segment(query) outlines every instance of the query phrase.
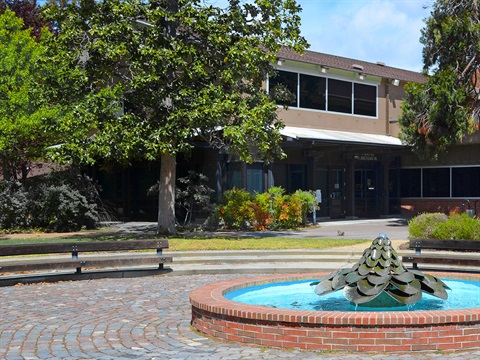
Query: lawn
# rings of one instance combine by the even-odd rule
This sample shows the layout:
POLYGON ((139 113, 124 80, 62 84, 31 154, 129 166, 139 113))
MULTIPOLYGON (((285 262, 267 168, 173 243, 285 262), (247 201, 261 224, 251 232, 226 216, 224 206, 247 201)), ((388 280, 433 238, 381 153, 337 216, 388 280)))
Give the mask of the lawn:
MULTIPOLYGON (((176 251, 225 250, 273 250, 296 249, 321 249, 337 247, 344 247, 371 242, 371 240, 365 240, 342 238, 293 238, 271 237, 246 238, 230 237, 171 237, 169 240, 169 251, 176 251)), ((138 239, 145 238, 146 235, 128 235, 108 234, 92 235, 86 234, 56 237, 44 237, 40 234, 34 237, 23 237, 19 234, 14 238, 8 238, 0 236, 0 245, 8 245, 37 243, 99 241, 120 241, 123 239, 138 239)))

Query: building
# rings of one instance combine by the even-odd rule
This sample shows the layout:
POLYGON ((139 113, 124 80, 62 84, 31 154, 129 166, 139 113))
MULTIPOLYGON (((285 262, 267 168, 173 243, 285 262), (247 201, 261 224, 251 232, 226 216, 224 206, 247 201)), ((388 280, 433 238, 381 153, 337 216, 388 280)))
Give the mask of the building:
POLYGON ((406 82, 421 82, 425 80, 422 74, 386 66, 382 63, 372 63, 308 51, 301 55, 284 48, 278 55, 277 76, 267 79, 267 89, 271 90, 279 83, 284 84, 296 97, 287 110, 279 108, 279 116, 286 124, 283 134, 285 138, 284 148, 288 156, 285 160, 274 163, 269 170, 272 175, 264 178, 274 180, 266 186, 279 185, 291 192, 297 189, 320 189, 322 194, 322 203, 318 216, 333 218, 379 217, 400 213, 400 174, 402 154, 408 151, 398 138, 399 130, 397 120, 403 95, 403 88, 406 82))
MULTIPOLYGON (((177 177, 185 176, 189 168, 201 172, 208 176, 219 197, 227 189, 241 187, 253 192, 261 192, 272 186, 281 186, 290 192, 300 189, 321 191, 321 204, 316 218, 371 218, 404 215, 409 216, 426 211, 450 212, 476 208, 476 198, 480 199, 480 152, 478 135, 472 136, 438 161, 420 161, 398 138, 400 130, 397 121, 400 114, 405 83, 410 82, 424 82, 426 78, 420 73, 390 67, 381 62, 373 63, 309 51, 301 55, 285 48, 278 55, 276 66, 278 73, 265 81, 266 91, 273 91, 280 83, 296 96, 288 104, 287 110, 279 103, 279 118, 285 123, 283 147, 287 155, 286 159, 277 161, 267 166, 260 162, 246 164, 233 157, 198 143, 196 151, 186 158, 178 158, 177 177)), ((121 219, 138 220, 154 220, 156 216, 156 198, 147 196, 147 189, 156 182, 159 167, 155 164, 136 164, 135 169, 117 169, 112 172, 95 172, 104 189, 103 198, 116 208, 121 219)))

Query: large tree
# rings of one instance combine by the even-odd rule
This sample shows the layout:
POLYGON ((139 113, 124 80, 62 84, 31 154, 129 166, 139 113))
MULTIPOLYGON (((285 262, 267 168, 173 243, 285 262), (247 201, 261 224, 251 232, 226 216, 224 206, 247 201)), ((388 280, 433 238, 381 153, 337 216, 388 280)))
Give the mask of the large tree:
POLYGON ((402 108, 403 113, 399 120, 403 133, 402 138, 420 155, 424 157, 436 156, 478 129, 480 116, 480 39, 479 0, 437 0, 422 32, 421 41, 423 45, 423 59, 426 82, 422 84, 407 84, 405 98, 402 108))
POLYGON ((24 24, 25 29, 30 29, 33 36, 39 41, 42 33, 42 29, 49 26, 49 24, 43 16, 42 16, 40 7, 36 0, 0 0, 0 13, 4 13, 6 9, 13 11, 16 15, 18 17, 22 19, 24 24))
POLYGON ((281 154, 279 130, 283 124, 277 120, 275 103, 261 87, 268 73, 272 73, 276 54, 281 46, 290 46, 301 52, 307 45, 299 30, 299 7, 294 0, 227 0, 225 9, 199 0, 106 0, 100 1, 84 0, 72 5, 51 8, 49 15, 57 21, 59 35, 52 44, 50 61, 62 68, 66 65, 71 69, 56 80, 59 97, 70 105, 72 111, 64 114, 59 124, 64 134, 63 145, 55 149, 56 156, 73 162, 92 163, 99 159, 128 162, 137 158, 160 162, 158 233, 175 233, 175 212, 174 208, 176 155, 193 150, 193 140, 202 140, 214 146, 227 148, 245 161, 251 161, 255 158, 270 159, 281 154))
MULTIPOLYGON (((55 117, 56 110, 47 103, 45 96, 48 91, 41 87, 49 70, 48 64, 41 62, 46 51, 41 39, 37 42, 36 35, 32 34, 31 29, 25 29, 23 21, 7 8, 0 17, 0 166, 4 179, 26 178, 35 161, 44 159, 46 147, 52 143, 55 133, 47 129, 49 119, 55 117)), ((48 36, 46 29, 43 36, 48 36)))

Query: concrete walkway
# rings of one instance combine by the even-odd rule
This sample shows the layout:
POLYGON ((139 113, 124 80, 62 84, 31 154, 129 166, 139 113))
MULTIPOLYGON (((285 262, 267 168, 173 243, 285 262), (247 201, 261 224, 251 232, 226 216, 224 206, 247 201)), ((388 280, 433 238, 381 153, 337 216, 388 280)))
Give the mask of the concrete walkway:
MULTIPOLYGON (((14 360, 19 359, 234 359, 376 359, 406 360, 415 359, 447 359, 480 358, 480 350, 445 354, 437 353, 402 353, 398 354, 370 353, 309 352, 245 346, 214 341, 193 331, 190 326, 191 312, 188 294, 194 289, 207 284, 234 278, 256 276, 250 273, 210 274, 204 272, 198 275, 175 275, 175 270, 171 275, 116 279, 101 279, 71 282, 45 283, 0 288, 0 359, 14 360)), ((376 222, 372 220, 362 223, 336 222, 293 234, 291 236, 330 236, 339 230, 345 232, 344 236, 353 237, 349 232, 354 232, 362 238, 373 238, 380 232, 385 232, 392 238, 406 240, 406 226, 396 225, 388 220, 376 222), (386 228, 396 230, 388 233, 386 228)), ((141 224, 131 225, 120 231, 137 231, 141 224)), ((341 266, 347 260, 344 256, 337 264, 341 266)), ((194 268, 191 262, 182 264, 194 268)), ((325 255, 332 259, 334 255, 325 255)))
MULTIPOLYGON (((356 239, 375 239, 379 233, 385 233, 392 240, 408 240, 408 224, 406 220, 401 218, 388 218, 386 219, 364 219, 350 220, 320 221, 316 224, 304 229, 297 230, 275 231, 225 231, 184 233, 185 236, 212 235, 220 235, 236 237, 264 237, 309 238, 340 238, 342 237, 356 239)), ((131 222, 115 224, 114 227, 119 233, 134 233, 138 232, 147 233, 155 233, 156 227, 156 223, 148 222, 131 222)))

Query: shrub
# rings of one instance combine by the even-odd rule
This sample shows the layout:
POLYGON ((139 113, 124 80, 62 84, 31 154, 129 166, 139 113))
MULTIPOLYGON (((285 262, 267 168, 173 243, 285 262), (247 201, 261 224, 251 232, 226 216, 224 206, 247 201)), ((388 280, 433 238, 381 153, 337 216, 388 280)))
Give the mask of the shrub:
MULTIPOLYGON (((214 207, 210 202, 210 196, 215 191, 208 186, 208 177, 201 173, 190 170, 188 176, 177 179, 178 183, 176 188, 175 201, 175 205, 178 209, 177 214, 182 213, 184 214, 183 224, 184 226, 191 223, 193 213, 197 209, 202 209, 204 212, 209 214, 213 211, 214 207)), ((158 184, 157 186, 157 193, 158 191, 158 184)))
POLYGON ((425 213, 417 216, 413 218, 409 221, 409 236, 412 238, 433 238, 433 233, 438 224, 442 223, 448 220, 448 216, 442 213, 425 213))
POLYGON ((0 181, 0 228, 12 230, 21 229, 25 229, 29 227, 28 201, 26 192, 22 190, 22 186, 20 182, 16 181, 0 181))
POLYGON ((315 195, 313 191, 306 191, 298 190, 293 194, 297 197, 301 204, 302 218, 302 225, 306 225, 307 223, 307 216, 309 212, 313 212, 316 208, 317 206, 315 200, 315 195))
POLYGON ((480 240, 480 223, 477 219, 473 218, 466 214, 453 214, 451 218, 444 222, 437 225, 433 232, 433 238, 440 239, 453 239, 476 240, 480 240))
POLYGON ((0 228, 10 230, 45 229, 45 230, 62 232, 77 231, 84 227, 88 229, 95 228, 101 219, 101 214, 108 214, 99 200, 98 189, 90 178, 72 171, 55 172, 42 177, 33 178, 23 185, 14 182, 2 181, 0 188, 0 228))
POLYGON ((256 230, 264 230, 268 228, 273 219, 272 201, 273 199, 269 193, 265 192, 266 193, 256 193, 252 201, 252 227, 256 230))
POLYGON ((229 229, 243 229, 247 227, 252 219, 252 206, 251 195, 246 190, 234 188, 225 192, 222 198, 222 205, 218 207, 217 212, 218 210, 219 217, 224 223, 225 227, 229 229))
POLYGON ((235 229, 239 229, 251 227, 255 230, 297 228, 302 225, 306 224, 307 212, 314 210, 314 193, 306 191, 297 191, 293 194, 285 195, 285 190, 280 187, 274 187, 263 193, 256 193, 252 198, 248 192, 244 190, 236 189, 226 191, 222 199, 222 205, 217 208, 219 218, 223 221, 226 228, 235 229))

